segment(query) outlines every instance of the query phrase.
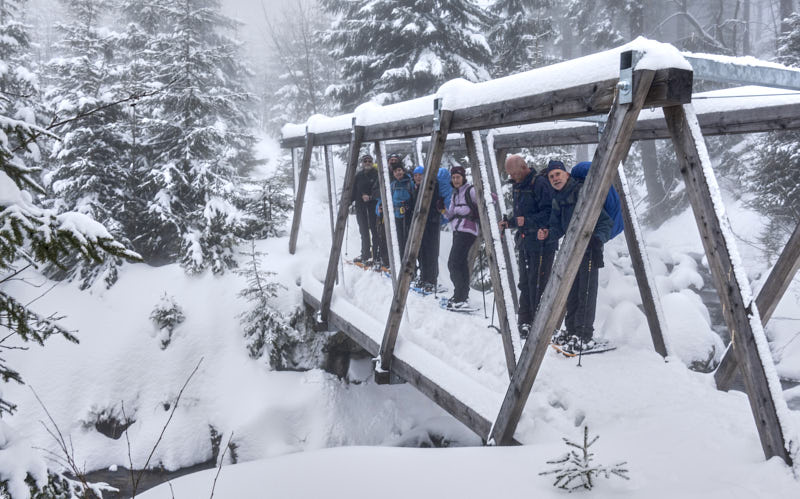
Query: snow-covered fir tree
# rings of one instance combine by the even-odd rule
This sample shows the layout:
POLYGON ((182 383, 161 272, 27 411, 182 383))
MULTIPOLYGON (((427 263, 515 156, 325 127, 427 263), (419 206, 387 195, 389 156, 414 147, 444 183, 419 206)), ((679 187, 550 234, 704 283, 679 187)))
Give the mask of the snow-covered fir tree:
MULTIPOLYGON (((764 239, 768 246, 779 246, 784 239, 795 227, 800 219, 800 169, 796 168, 800 160, 800 132, 794 130, 767 133, 753 148, 758 151, 756 165, 750 165, 746 172, 749 190, 754 196, 751 203, 769 218, 769 222, 764 230, 764 239)), ((795 67, 800 67, 800 14, 794 13, 784 21, 789 30, 778 38, 778 62, 795 67)))
POLYGON ((552 15, 553 0, 497 0, 490 8, 496 17, 489 35, 489 40, 493 53, 493 76, 499 77, 524 71, 552 63, 555 59, 547 54, 545 45, 557 35, 552 15))
POLYGON ((337 78, 333 60, 325 46, 320 43, 317 34, 329 24, 330 20, 318 6, 316 0, 301 0, 287 5, 266 17, 268 39, 274 62, 272 67, 268 68, 271 75, 266 83, 271 91, 266 100, 269 104, 267 130, 277 133, 286 122, 302 122, 314 114, 335 114, 335 110, 330 99, 326 98, 325 91, 337 78))
POLYGON ((148 100, 160 118, 148 130, 145 140, 154 162, 140 177, 148 190, 154 193, 140 219, 142 230, 135 244, 151 259, 179 260, 189 272, 199 272, 208 268, 218 274, 234 264, 233 246, 239 241, 236 234, 241 217, 231 200, 235 190, 234 180, 237 173, 244 170, 252 159, 253 137, 250 130, 254 120, 248 107, 252 97, 245 89, 243 83, 248 71, 241 61, 238 43, 224 33, 235 27, 235 22, 222 15, 218 0, 162 0, 165 35, 158 41, 158 81, 167 88, 148 100))
POLYGON ((322 34, 323 42, 330 47, 341 71, 341 83, 329 87, 329 95, 338 102, 342 110, 351 110, 360 103, 370 99, 381 105, 431 94, 445 81, 459 77, 475 82, 488 79, 491 62, 491 51, 485 35, 490 16, 472 0, 320 0, 323 7, 338 17, 331 27, 322 34))
MULTIPOLYGON (((103 0, 69 0, 64 3, 69 21, 58 26, 63 38, 58 47, 60 55, 50 62, 47 69, 49 89, 46 97, 49 109, 55 122, 67 121, 64 125, 54 128, 61 138, 51 150, 51 171, 47 178, 58 209, 75 210, 88 215, 104 224, 116 238, 128 245, 124 223, 119 217, 125 213, 124 208, 129 192, 125 187, 131 173, 120 154, 128 149, 129 135, 122 125, 126 121, 120 105, 111 105, 118 100, 121 94, 119 75, 121 68, 114 58, 116 34, 100 26, 101 18, 110 14, 110 3, 103 0)), ((70 272, 80 277, 84 286, 88 286, 101 274, 109 286, 116 280, 118 261, 109 258, 103 266, 70 265, 70 272)))

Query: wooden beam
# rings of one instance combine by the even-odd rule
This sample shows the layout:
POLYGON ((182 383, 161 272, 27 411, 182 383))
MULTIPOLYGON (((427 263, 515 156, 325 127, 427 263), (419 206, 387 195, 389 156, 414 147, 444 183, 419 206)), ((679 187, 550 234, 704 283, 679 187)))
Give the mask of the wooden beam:
POLYGON ((358 165, 360 149, 363 142, 363 127, 357 126, 354 121, 351 140, 348 152, 348 158, 337 215, 335 227, 323 291, 320 308, 322 322, 327 322, 334 286, 337 275, 337 268, 341 254, 342 243, 344 238, 349 207, 352 201, 352 197, 356 170, 358 165))
POLYGON ((714 283, 719 295, 726 324, 729 329, 763 450, 767 459, 778 456, 791 466, 792 463, 780 418, 780 412, 775 408, 778 403, 788 412, 781 390, 755 304, 745 302, 751 295, 749 282, 739 280, 744 275, 736 250, 712 167, 708 162, 708 153, 691 105, 663 108, 667 124, 670 130, 687 192, 701 237, 714 283))
POLYGON ((396 235, 393 200, 390 186, 392 175, 388 168, 386 148, 384 144, 376 141, 374 147, 378 171, 379 185, 382 209, 382 224, 384 228, 384 240, 386 245, 393 286, 396 288, 397 282, 397 264, 399 260, 397 249, 398 242, 396 235))
MULTIPOLYGON (((497 155, 493 145, 493 137, 490 133, 481 135, 484 153, 483 155, 487 173, 487 178, 493 201, 495 221, 499 221, 507 213, 499 168, 504 168, 504 164, 500 165, 496 162, 497 155)), ((516 318, 519 308, 519 301, 516 290, 517 277, 520 273, 516 267, 516 257, 513 249, 509 243, 510 237, 505 237, 505 231, 501 231, 500 236, 499 247, 501 256, 500 265, 506 276, 507 280, 510 284, 510 304, 514 307, 509 312, 508 316, 516 318)))
POLYGON ((667 357, 669 353, 664 338, 664 316, 657 290, 653 272, 643 244, 643 233, 639 224, 630 195, 628 185, 622 165, 619 165, 617 174, 614 179, 614 185, 620 197, 623 216, 625 237, 647 321, 655 350, 663 357, 667 357))
POLYGON ((335 207, 332 183, 332 177, 333 173, 332 164, 331 152, 330 150, 331 146, 324 146, 324 159, 326 171, 327 188, 329 208, 329 213, 331 232, 331 237, 333 238, 335 231, 334 213, 335 207))
MULTIPOLYGON (((422 374, 409 364, 393 355, 391 362, 392 372, 401 377, 459 421, 483 439, 488 434, 491 427, 491 422, 468 405, 450 393, 434 380, 422 374)), ((369 335, 362 331, 342 317, 331 310, 328 320, 329 327, 343 332, 371 355, 378 356, 380 347, 369 335)), ((311 294, 303 289, 303 301, 315 309, 320 309, 320 302, 311 294)), ((515 440, 512 444, 519 444, 515 440)))
MULTIPOLYGON (((618 78, 612 79, 520 97, 455 110, 451 132, 459 132, 530 123, 559 120, 602 114, 610 110, 618 78)), ((654 107, 682 104, 691 101, 692 72, 688 70, 670 68, 657 71, 650 92, 643 105, 654 107)))
MULTIPOLYGON (((511 330, 511 318, 506 303, 507 289, 513 294, 513 288, 503 281, 503 277, 508 275, 501 271, 497 256, 503 250, 498 251, 500 244, 500 232, 497 225, 498 217, 490 215, 487 203, 486 193, 489 189, 487 168, 484 159, 484 152, 479 132, 469 132, 464 134, 471 168, 473 184, 475 190, 480 224, 479 233, 485 246, 494 296, 497 307, 499 326, 508 371, 510 379, 516 367, 516 355, 511 330)), ((517 341, 517 350, 520 342, 517 341)))
POLYGON ((552 333, 558 326, 565 309, 567 297, 590 239, 618 165, 630 146, 630 135, 649 90, 654 76, 653 71, 635 71, 633 75, 632 102, 628 104, 615 103, 583 186, 570 223, 560 248, 550 277, 543 293, 531 330, 531 335, 524 345, 514 374, 505 396, 488 441, 503 445, 511 441, 549 344, 552 333))
MULTIPOLYGON (((443 110, 436 121, 438 126, 431 135, 431 145, 422 181, 415 205, 410 231, 397 280, 393 298, 385 328, 379 358, 379 363, 376 367, 376 381, 382 382, 380 375, 390 373, 394 349, 407 299, 410 283, 415 273, 417 256, 426 224, 427 218, 434 192, 435 183, 445 144, 453 112, 443 110)), ((435 106, 440 105, 441 101, 437 100, 435 106)))
MULTIPOLYGON (((766 326, 785 292, 800 267, 800 224, 798 224, 761 289, 756 299, 756 305, 761 317, 762 325, 766 326)), ((736 375, 738 364, 732 348, 730 344, 714 374, 717 387, 721 390, 726 391, 730 389, 736 375)))
POLYGON ((291 150, 292 168, 292 173, 293 199, 296 199, 297 195, 298 181, 298 157, 297 150, 294 146, 291 150))
POLYGON ((304 197, 309 174, 312 153, 314 145, 314 134, 307 133, 302 163, 297 184, 293 217, 289 243, 289 253, 294 254, 296 250, 296 245, 298 236, 304 201, 304 197))

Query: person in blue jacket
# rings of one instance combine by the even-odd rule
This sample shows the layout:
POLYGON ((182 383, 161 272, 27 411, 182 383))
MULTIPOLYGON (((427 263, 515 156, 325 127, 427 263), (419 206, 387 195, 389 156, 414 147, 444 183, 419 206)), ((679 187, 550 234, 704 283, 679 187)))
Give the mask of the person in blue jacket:
MULTIPOLYGON (((583 257, 568 297, 565 321, 568 337, 557 340, 565 350, 576 353, 593 348, 595 344, 593 338, 599 275, 598 269, 603 267, 603 246, 610 237, 613 221, 606 211, 602 209, 583 257)), ((565 234, 574 211, 584 180, 571 177, 562 163, 551 161, 548 170, 548 179, 555 192, 553 198, 550 218, 547 229, 539 229, 537 236, 540 241, 548 238, 559 239, 565 234)))
POLYGON ((402 162, 397 162, 392 164, 392 174, 394 178, 391 182, 391 190, 394 209, 395 225, 397 233, 399 248, 399 253, 402 258, 406 245, 411 224, 414 207, 414 182, 412 176, 406 172, 405 168, 402 162))
POLYGON ((513 181, 513 213, 511 219, 500 223, 501 230, 510 227, 516 228, 515 245, 518 251, 519 269, 519 301, 518 326, 521 337, 526 340, 543 292, 549 278, 558 242, 556 238, 548 237, 543 240, 538 239, 538 229, 547 229, 552 207, 553 190, 547 178, 547 169, 543 169, 543 174, 537 174, 535 170, 529 168, 522 156, 514 155, 508 157, 505 163, 506 172, 513 181))

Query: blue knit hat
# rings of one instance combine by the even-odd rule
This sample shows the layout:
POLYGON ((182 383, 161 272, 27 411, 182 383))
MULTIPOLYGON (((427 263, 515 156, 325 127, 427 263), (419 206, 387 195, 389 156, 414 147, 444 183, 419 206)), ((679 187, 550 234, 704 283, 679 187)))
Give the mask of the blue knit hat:
POLYGON ((423 174, 424 172, 424 167, 422 166, 418 166, 413 170, 413 174, 423 174))
POLYGON ((548 173, 554 170, 560 170, 567 171, 563 162, 559 160, 550 160, 547 167, 547 171, 548 173))

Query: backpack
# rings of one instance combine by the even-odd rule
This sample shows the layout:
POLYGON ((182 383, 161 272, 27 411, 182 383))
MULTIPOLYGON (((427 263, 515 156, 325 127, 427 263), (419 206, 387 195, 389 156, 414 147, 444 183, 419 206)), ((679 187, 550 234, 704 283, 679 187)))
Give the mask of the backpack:
POLYGON ((474 189, 474 184, 469 184, 465 193, 465 199, 466 203, 470 210, 470 214, 466 218, 478 224, 480 223, 479 215, 477 207, 475 203, 471 198, 470 192, 474 189))
MULTIPOLYGON (((612 239, 624 231, 624 223, 622 214, 620 197, 613 185, 610 187, 603 207, 613 221, 613 225, 609 239, 612 239)), ((591 162, 585 161, 577 164, 573 167, 570 174, 575 178, 583 180, 586 178, 591 162)))

